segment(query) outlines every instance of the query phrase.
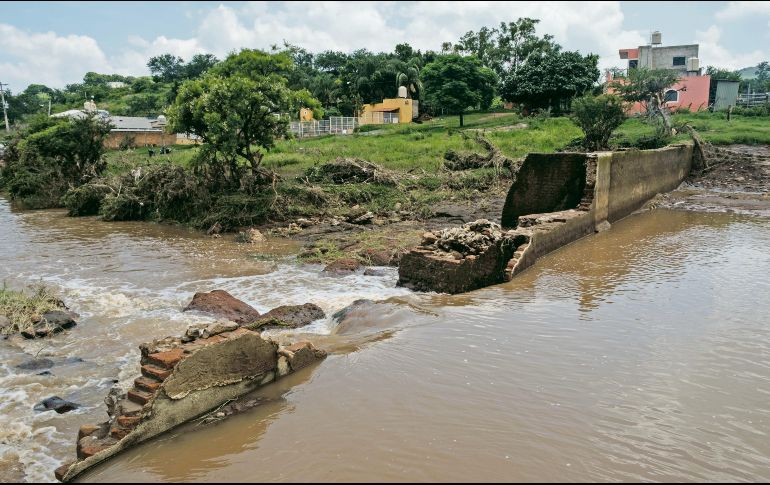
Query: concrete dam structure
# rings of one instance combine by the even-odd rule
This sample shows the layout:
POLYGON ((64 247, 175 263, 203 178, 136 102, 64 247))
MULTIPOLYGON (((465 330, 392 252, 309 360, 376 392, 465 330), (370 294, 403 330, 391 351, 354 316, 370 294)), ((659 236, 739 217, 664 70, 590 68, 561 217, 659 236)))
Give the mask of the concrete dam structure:
POLYGON ((659 149, 588 153, 532 153, 528 155, 519 170, 506 198, 499 226, 488 221, 471 223, 435 234, 426 233, 422 244, 405 255, 399 267, 399 285, 422 291, 460 293, 507 281, 536 262, 538 258, 587 235, 609 228, 610 224, 632 213, 657 194, 673 190, 687 177, 693 166, 694 143, 688 142, 659 149))

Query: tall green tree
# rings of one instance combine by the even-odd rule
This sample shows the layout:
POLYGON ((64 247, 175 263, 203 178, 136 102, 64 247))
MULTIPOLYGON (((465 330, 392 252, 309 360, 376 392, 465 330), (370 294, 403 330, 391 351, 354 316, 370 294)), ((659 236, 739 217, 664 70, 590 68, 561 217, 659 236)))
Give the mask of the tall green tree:
POLYGON ((433 62, 426 65, 422 72, 422 79, 425 91, 425 100, 435 109, 444 108, 448 113, 459 115, 461 128, 464 124, 463 115, 466 110, 478 107, 487 108, 491 105, 494 95, 497 78, 495 74, 491 69, 484 67, 478 59, 472 56, 466 57, 456 54, 449 54, 438 58, 433 62))
POLYGON ((598 67, 598 56, 589 54, 584 56, 577 52, 564 52, 554 49, 529 57, 526 63, 519 67, 517 71, 505 78, 501 94, 503 98, 509 101, 518 102, 531 109, 546 108, 552 108, 559 110, 567 105, 571 99, 584 93, 593 87, 598 81, 600 74, 598 67))
POLYGON ((168 111, 169 119, 169 129, 173 131, 191 133, 201 137, 203 144, 196 164, 198 169, 206 170, 233 186, 238 186, 246 168, 256 177, 260 175, 260 166, 265 153, 274 146, 276 139, 288 135, 288 113, 294 113, 301 105, 316 109, 321 105, 305 90, 294 91, 288 87, 285 72, 292 68, 292 60, 284 54, 269 54, 261 51, 245 49, 239 53, 231 55, 198 80, 190 80, 181 85, 177 98, 168 111))

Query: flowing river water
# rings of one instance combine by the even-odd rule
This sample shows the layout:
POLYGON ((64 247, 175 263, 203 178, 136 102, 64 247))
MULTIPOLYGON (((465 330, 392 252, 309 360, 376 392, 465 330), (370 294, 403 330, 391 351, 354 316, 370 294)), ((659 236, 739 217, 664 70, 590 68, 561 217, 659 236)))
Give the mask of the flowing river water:
POLYGON ((331 317, 311 325, 308 338, 332 352, 326 360, 256 392, 263 404, 211 426, 189 423, 113 458, 83 475, 81 481, 591 481, 769 480, 770 468, 770 219, 732 214, 658 210, 630 216, 607 231, 583 239, 549 255, 512 282, 462 295, 417 294, 395 287, 396 271, 390 268, 381 276, 323 277, 319 267, 297 265, 292 243, 273 241, 264 246, 247 246, 174 227, 142 223, 103 223, 90 218, 67 218, 62 211, 15 212, 0 198, 0 278, 16 288, 41 281, 55 288, 81 317, 77 327, 48 341, 0 340, 0 480, 52 481, 54 467, 73 458, 77 427, 107 418, 102 400, 115 380, 125 384, 138 375, 138 343, 182 332, 189 323, 208 318, 180 312, 194 292, 222 288, 263 311, 281 304, 317 303, 330 314, 361 298, 386 301, 350 317, 340 329, 331 317), (84 406, 68 414, 32 411, 35 403, 54 394, 84 406), (55 361, 47 376, 15 367, 36 355, 55 361))

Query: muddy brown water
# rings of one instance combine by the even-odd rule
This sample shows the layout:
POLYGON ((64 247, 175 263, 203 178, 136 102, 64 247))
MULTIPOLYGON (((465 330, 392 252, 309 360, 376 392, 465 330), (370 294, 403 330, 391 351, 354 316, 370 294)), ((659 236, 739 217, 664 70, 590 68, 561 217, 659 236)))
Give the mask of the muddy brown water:
POLYGON ((82 475, 81 481, 579 481, 770 480, 770 297, 770 219, 736 214, 659 210, 631 216, 607 231, 579 241, 548 256, 510 283, 456 296, 417 294, 393 287, 397 276, 328 278, 319 275, 319 267, 297 265, 291 258, 293 246, 274 241, 263 247, 246 247, 225 239, 214 240, 181 229, 149 224, 108 224, 89 219, 69 219, 60 211, 14 213, 0 200, 0 277, 16 287, 41 279, 60 290, 82 318, 77 328, 45 344, 14 339, 0 342, 0 414, 0 479, 51 480, 53 467, 72 457, 77 426, 106 418, 101 400, 115 379, 125 383, 138 374, 136 345, 147 339, 180 332, 189 322, 206 318, 178 312, 195 291, 223 287, 263 311, 277 304, 315 302, 331 313, 359 298, 388 299, 377 312, 357 312, 339 333, 332 318, 314 323, 309 337, 335 351, 321 364, 259 390, 262 405, 213 425, 188 424, 122 454, 82 475), (85 407, 65 415, 32 412, 34 402, 54 394, 80 402, 85 407), (50 377, 26 373, 14 367, 37 352, 57 362, 50 377))

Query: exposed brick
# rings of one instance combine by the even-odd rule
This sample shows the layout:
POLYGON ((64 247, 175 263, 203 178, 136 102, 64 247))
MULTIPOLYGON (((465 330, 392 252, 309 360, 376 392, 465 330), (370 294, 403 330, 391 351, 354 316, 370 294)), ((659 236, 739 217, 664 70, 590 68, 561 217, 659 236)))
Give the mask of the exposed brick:
POLYGON ((113 427, 110 431, 110 436, 118 440, 120 440, 130 433, 131 430, 129 429, 124 428, 120 427, 113 427))
POLYGON ((118 416, 117 421, 118 425, 125 428, 133 428, 141 421, 141 417, 137 416, 118 416))
POLYGON ((145 405, 153 396, 153 395, 144 391, 134 388, 129 390, 127 394, 128 399, 136 403, 141 405, 145 405))
POLYGON ((87 436, 89 436, 100 430, 101 427, 97 425, 82 425, 79 430, 77 439, 78 441, 87 436))
POLYGON ((176 348, 168 351, 155 353, 148 355, 148 359, 150 363, 169 369, 173 369, 176 364, 184 358, 184 350, 181 348, 176 348))
POLYGON ((151 364, 146 364, 141 367, 141 371, 143 375, 161 380, 165 380, 171 373, 172 371, 168 369, 161 368, 151 364))
POLYGON ((88 458, 98 453, 111 447, 113 444, 96 444, 98 445, 85 446, 80 448, 80 457, 84 459, 88 458))
POLYGON ((62 465, 55 470, 54 473, 56 479, 60 481, 63 481, 64 477, 69 470, 69 469, 74 463, 75 462, 71 462, 62 465))
POLYGON ((155 378, 143 376, 142 377, 136 378, 134 382, 135 386, 136 387, 143 390, 154 393, 160 386, 163 383, 155 378))

